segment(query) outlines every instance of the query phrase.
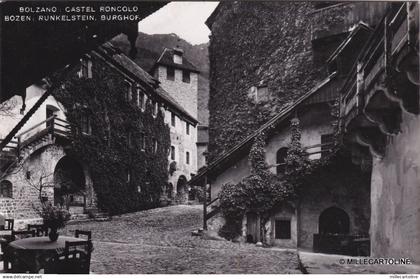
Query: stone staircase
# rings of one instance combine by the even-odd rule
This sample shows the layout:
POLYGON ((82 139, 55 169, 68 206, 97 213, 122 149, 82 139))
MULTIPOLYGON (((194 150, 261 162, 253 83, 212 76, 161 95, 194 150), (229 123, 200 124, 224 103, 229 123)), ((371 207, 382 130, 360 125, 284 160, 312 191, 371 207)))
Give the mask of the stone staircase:
POLYGON ((72 214, 69 223, 75 222, 88 221, 107 221, 111 220, 111 216, 108 213, 99 211, 98 209, 87 209, 82 213, 76 213, 72 214))

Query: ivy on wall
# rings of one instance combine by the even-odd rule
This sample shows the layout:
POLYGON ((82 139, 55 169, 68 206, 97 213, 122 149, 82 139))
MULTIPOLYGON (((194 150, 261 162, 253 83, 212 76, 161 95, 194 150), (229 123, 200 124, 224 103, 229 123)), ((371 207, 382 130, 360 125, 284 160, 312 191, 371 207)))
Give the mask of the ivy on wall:
POLYGON ((274 207, 280 203, 293 195, 292 189, 277 176, 270 172, 265 161, 265 153, 264 149, 265 143, 265 138, 264 134, 260 134, 255 139, 249 155, 249 159, 251 167, 251 175, 245 178, 237 184, 224 184, 219 195, 220 203, 220 207, 225 218, 226 222, 219 233, 224 237, 231 239, 235 238, 240 233, 242 220, 243 216, 248 212, 253 212, 258 214, 261 219, 261 236, 265 236, 265 224, 268 220, 274 207))
MULTIPOLYGON (((265 2, 255 1, 242 2, 226 1, 221 4, 216 19, 212 26, 212 33, 209 49, 210 70, 209 117, 209 158, 210 162, 237 144, 264 123, 311 89, 320 81, 326 77, 325 64, 315 64, 311 41, 311 17, 307 16, 313 9, 313 4, 309 2, 301 2, 297 3, 280 1, 265 2), (256 102, 248 97, 250 88, 259 85, 268 86, 267 99, 256 102)), ((327 58, 329 53, 324 53, 327 58)))
MULTIPOLYGON (((306 193, 309 186, 313 189, 337 189, 344 184, 353 191, 347 194, 349 198, 361 199, 360 194, 368 189, 370 184, 370 170, 361 171, 360 167, 352 164, 349 152, 342 147, 339 137, 338 122, 338 102, 331 108, 332 122, 335 132, 333 141, 328 152, 323 152, 321 158, 317 160, 310 160, 306 151, 301 144, 301 131, 299 119, 295 118, 291 119, 291 137, 285 162, 285 173, 281 175, 274 175, 268 170, 265 160, 265 152, 264 148, 266 141, 262 133, 255 138, 248 157, 251 165, 251 175, 245 178, 237 184, 224 184, 219 195, 220 207, 226 221, 219 234, 231 240, 240 234, 243 216, 249 212, 257 213, 260 219, 260 238, 264 243, 266 233, 265 226, 274 210, 284 202, 291 202, 297 204, 306 193)), ((363 214, 358 214, 361 223, 367 223, 363 214)))
POLYGON ((53 94, 58 101, 65 107, 67 120, 77 128, 78 132, 74 133, 69 155, 86 165, 92 180, 94 189, 97 196, 99 208, 113 214, 117 214, 150 208, 158 206, 161 190, 167 181, 168 169, 168 155, 170 144, 169 128, 164 122, 164 114, 160 109, 156 117, 152 115, 152 103, 149 101, 144 112, 133 103, 128 101, 124 98, 128 89, 123 76, 102 61, 93 56, 92 79, 79 78, 77 74, 78 68, 73 69, 65 79, 59 81, 62 85, 53 94), (90 125, 91 133, 87 135, 80 132, 88 120, 90 125), (153 149, 155 140, 157 144, 157 150, 153 149))

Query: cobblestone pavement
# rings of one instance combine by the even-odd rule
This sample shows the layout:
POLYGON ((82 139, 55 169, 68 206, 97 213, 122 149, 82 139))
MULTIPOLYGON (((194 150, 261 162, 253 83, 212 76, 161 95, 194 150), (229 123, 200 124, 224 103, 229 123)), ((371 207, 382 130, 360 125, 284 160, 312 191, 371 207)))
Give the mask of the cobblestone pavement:
POLYGON ((91 230, 94 243, 94 250, 91 263, 91 272, 100 274, 107 273, 225 273, 299 273, 297 255, 295 251, 264 248, 256 247, 252 244, 240 244, 227 241, 205 240, 195 236, 191 236, 190 232, 202 226, 202 206, 174 206, 127 214, 113 217, 111 221, 99 222, 92 221, 69 224, 62 234, 73 235, 75 229, 91 230))

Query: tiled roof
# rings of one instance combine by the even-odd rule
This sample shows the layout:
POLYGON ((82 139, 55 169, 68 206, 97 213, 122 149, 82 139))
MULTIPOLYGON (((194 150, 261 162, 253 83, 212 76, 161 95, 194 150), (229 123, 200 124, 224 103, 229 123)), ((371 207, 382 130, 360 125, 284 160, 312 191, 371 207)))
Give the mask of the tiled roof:
POLYGON ((115 47, 109 42, 102 45, 99 49, 100 55, 106 55, 112 62, 116 64, 133 75, 138 79, 142 81, 147 84, 154 89, 153 91, 165 102, 167 106, 173 109, 175 113, 179 113, 181 117, 187 120, 195 125, 199 122, 192 116, 173 98, 162 88, 158 84, 157 80, 155 79, 121 51, 121 50, 115 47))
POLYGON ((184 55, 182 58, 182 64, 175 63, 173 60, 174 52, 174 50, 172 49, 165 48, 162 53, 158 60, 156 62, 152 69, 152 71, 154 70, 157 65, 161 65, 170 66, 174 68, 189 70, 189 71, 199 73, 200 71, 190 62, 188 60, 184 55))

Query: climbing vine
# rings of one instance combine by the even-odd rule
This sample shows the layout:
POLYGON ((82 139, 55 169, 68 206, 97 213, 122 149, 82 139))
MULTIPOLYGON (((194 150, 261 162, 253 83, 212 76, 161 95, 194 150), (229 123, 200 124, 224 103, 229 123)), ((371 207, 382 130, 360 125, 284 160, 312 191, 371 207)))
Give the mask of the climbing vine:
POLYGON ((226 219, 226 223, 220 232, 223 237, 230 238, 234 238, 240 232, 242 219, 245 213, 250 212, 257 213, 261 219, 261 236, 265 236, 264 225, 268 220, 272 209, 281 202, 284 201, 293 194, 290 188, 277 176, 270 172, 265 162, 265 153, 264 149, 265 143, 265 136, 261 133, 255 139, 249 155, 249 159, 251 167, 251 175, 245 178, 237 184, 227 184, 223 186, 219 196, 221 210, 226 219))
POLYGON ((237 184, 227 184, 223 186, 219 195, 222 212, 227 222, 221 231, 221 235, 228 238, 234 238, 241 230, 241 222, 244 215, 249 212, 257 213, 260 218, 260 237, 264 241, 265 234, 265 226, 273 210, 283 202, 288 201, 294 202, 298 201, 306 185, 325 186, 328 181, 335 181, 343 179, 335 174, 345 169, 347 174, 356 174, 350 180, 362 184, 368 183, 366 176, 352 166, 348 153, 341 148, 338 127, 338 101, 332 105, 331 113, 333 117, 332 124, 334 131, 334 136, 327 152, 323 153, 320 160, 310 160, 306 151, 301 143, 301 131, 299 118, 291 119, 291 137, 285 162, 285 173, 281 175, 275 175, 270 172, 265 161, 265 139, 263 134, 258 135, 255 139, 249 154, 249 158, 251 169, 251 175, 245 178, 237 184))
POLYGON ((167 181, 168 169, 168 155, 170 144, 169 128, 164 122, 164 116, 162 111, 158 112, 157 116, 153 116, 152 102, 148 102, 144 112, 132 102, 128 102, 124 97, 127 92, 127 85, 122 75, 100 60, 93 57, 92 78, 88 79, 79 78, 77 74, 78 70, 76 66, 64 80, 56 81, 63 83, 53 94, 58 101, 65 107, 67 120, 77 128, 73 134, 71 146, 68 150, 68 154, 86 165, 91 177, 98 202, 98 207, 112 214, 116 214, 150 208, 158 206, 161 189, 167 181), (82 125, 86 125, 86 118, 89 121, 91 132, 87 134, 81 133, 82 125))

